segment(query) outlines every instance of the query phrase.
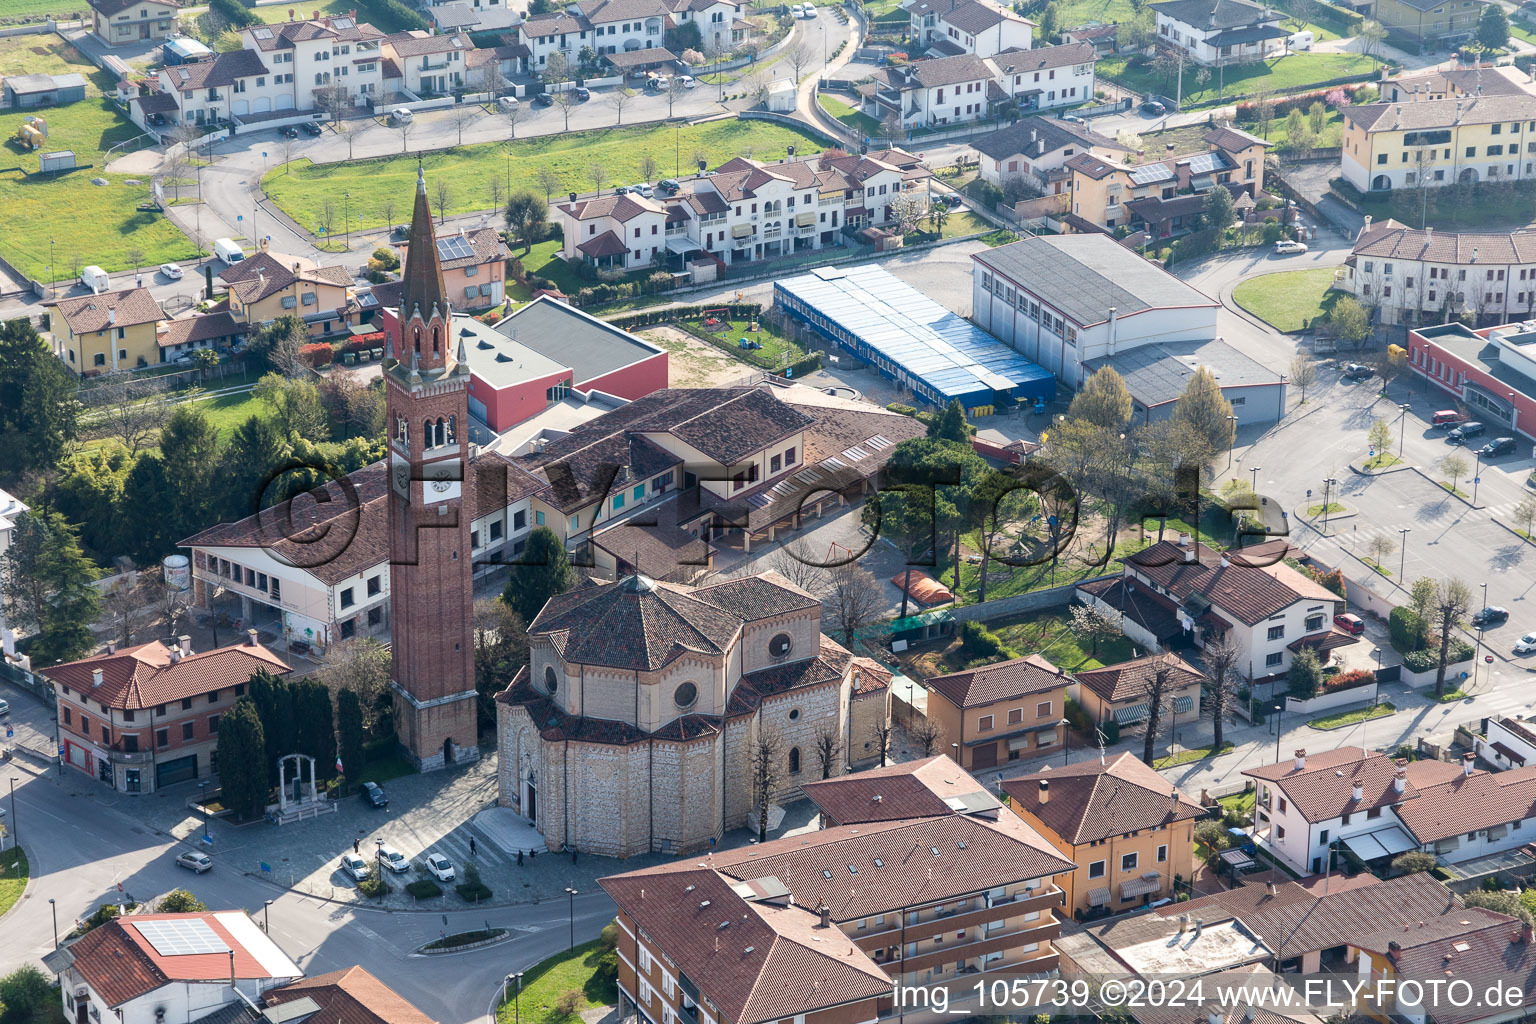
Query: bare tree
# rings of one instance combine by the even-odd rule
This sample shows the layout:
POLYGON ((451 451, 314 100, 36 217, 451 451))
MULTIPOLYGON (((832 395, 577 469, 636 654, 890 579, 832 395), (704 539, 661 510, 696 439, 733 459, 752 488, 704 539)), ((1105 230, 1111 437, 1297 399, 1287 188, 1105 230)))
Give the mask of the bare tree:
POLYGON ((941 741, 943 734, 943 730, 937 722, 924 716, 921 721, 908 727, 907 734, 913 743, 920 749, 922 756, 927 757, 933 754, 941 741))
POLYGON ((673 116, 673 109, 677 100, 683 96, 686 88, 675 75, 670 78, 666 91, 669 118, 673 116))
POLYGON ((507 79, 500 59, 494 56, 482 66, 481 73, 479 77, 482 90, 488 93, 493 101, 507 89, 507 79))
POLYGON ((318 227, 323 238, 328 239, 333 233, 335 215, 336 211, 334 201, 328 198, 323 200, 321 208, 317 215, 318 227))
POLYGON ((1289 365, 1289 383, 1301 389, 1301 402, 1305 402, 1306 389, 1316 383, 1317 376, 1316 365, 1312 359, 1305 353, 1298 351, 1293 357, 1289 365))
POLYGON ((1202 656, 1209 684, 1206 690, 1206 703, 1213 719, 1213 753, 1219 753, 1222 747, 1225 723, 1241 677, 1237 671, 1237 661, 1241 653, 1229 633, 1222 633, 1216 639, 1208 641, 1202 649, 1202 656))
POLYGON ((395 208, 395 201, 387 196, 381 199, 380 211, 385 221, 388 233, 392 234, 394 229, 395 222, 394 218, 395 208))
POLYGON ((748 78, 746 91, 754 106, 766 106, 771 90, 771 82, 763 69, 759 69, 748 78))
POLYGON ((1511 513, 1512 520, 1517 524, 1527 540, 1532 539, 1533 528, 1536 524, 1536 495, 1526 495, 1519 503, 1511 513))
POLYGON ((750 766, 753 798, 758 810, 758 843, 767 842, 769 804, 781 772, 782 744, 777 734, 760 733, 750 751, 750 766))
POLYGON ((562 177, 550 166, 542 163, 535 171, 534 177, 546 194, 546 203, 550 202, 554 191, 562 185, 562 177))
POLYGON ((1470 586, 1464 581, 1454 577, 1438 583, 1436 587, 1434 609, 1439 621, 1439 650, 1435 689, 1436 698, 1443 696, 1446 671, 1452 637, 1452 631, 1456 624, 1468 611, 1472 598, 1470 586))
POLYGON ((180 589, 166 581, 163 577, 158 581, 156 599, 163 623, 162 635, 179 635, 182 631, 182 620, 189 607, 190 591, 180 589))
POLYGON ((884 600, 879 583, 869 571, 852 561, 829 570, 830 593, 822 604, 830 611, 832 620, 843 636, 845 645, 851 649, 856 632, 874 622, 881 612, 884 600))
POLYGON ((392 666, 390 651, 371 637, 355 637, 334 643, 327 648, 325 658, 320 668, 315 674, 331 691, 333 699, 341 690, 350 689, 356 693, 363 710, 365 730, 371 731, 376 727, 381 708, 387 708, 392 666))
POLYGON ((824 724, 816 729, 813 740, 813 747, 821 772, 821 778, 825 780, 832 776, 834 768, 838 766, 841 749, 841 741, 835 727, 824 724))
POLYGON ((408 139, 414 130, 414 122, 397 122, 395 127, 402 140, 402 152, 408 152, 408 139))
POLYGON ((782 58, 789 63, 793 70, 794 76, 794 81, 797 86, 801 79, 803 70, 815 57, 814 48, 806 38, 800 38, 782 53, 782 58))
POLYGON ((285 138, 280 144, 283 157, 284 169, 285 174, 291 173, 290 165, 292 152, 297 140, 285 138))
POLYGON ((642 179, 648 183, 653 182, 656 178, 658 169, 656 160, 651 155, 647 154, 642 157, 640 168, 642 179))
POLYGON ((146 576, 136 574, 131 584, 122 578, 104 594, 102 603, 110 619, 119 645, 125 647, 132 644, 139 620, 155 601, 157 595, 151 587, 146 576))
POLYGON ((499 175, 492 174, 488 181, 488 189, 491 201, 491 210, 501 210, 504 191, 503 180, 499 175))
POLYGON ((179 189, 183 180, 193 166, 191 153, 188 147, 176 145, 167 148, 162 166, 164 170, 164 179, 173 189, 173 201, 179 199, 179 189))
POLYGON ((882 718, 871 725, 871 740, 876 747, 880 760, 880 767, 886 766, 891 750, 895 727, 890 718, 882 718))
POLYGON ((510 134, 510 138, 515 140, 516 136, 516 125, 523 116, 524 111, 520 104, 502 112, 509 126, 510 134))
POLYGON ((600 162, 595 162, 589 166, 589 174, 594 184, 594 191, 600 194, 607 179, 607 170, 605 165, 600 162))
POLYGON ((471 104, 463 104, 458 107, 453 115, 452 120, 457 132, 457 145, 462 146, 464 129, 478 118, 482 112, 478 106, 471 104))
POLYGON ((564 130, 569 131, 569 120, 571 113, 581 102, 577 96, 574 89, 567 89, 555 94, 555 103, 560 108, 564 121, 564 130))
POLYGON ((1384 560, 1396 550, 1397 542, 1387 534, 1374 534, 1367 543, 1366 550, 1374 567, 1380 570, 1384 560))
POLYGON ((96 392, 105 399, 100 406, 103 419, 113 437, 119 440, 135 459, 141 451, 156 445, 162 429, 174 407, 156 400, 161 390, 153 379, 127 378, 104 385, 96 392))
POLYGON ((636 95, 634 91, 621 86, 609 95, 609 103, 614 108, 616 115, 616 123, 622 126, 622 116, 624 108, 636 95))
POLYGON ((1162 654, 1155 657, 1148 667, 1141 685, 1144 702, 1148 708, 1143 753, 1143 761, 1150 766, 1154 764, 1154 755, 1156 739, 1175 672, 1175 660, 1171 655, 1162 654))
POLYGON ((1453 452, 1440 459, 1440 469, 1450 477, 1450 490, 1455 494, 1457 481, 1468 472, 1469 467, 1463 455, 1453 452))
POLYGON ((444 223, 446 210, 451 198, 451 193, 447 177, 439 175, 434 183, 435 201, 437 207, 440 225, 444 223))
POLYGON ((314 91, 314 98, 317 105, 334 124, 340 122, 343 116, 352 107, 351 98, 346 87, 342 86, 328 86, 314 91))
POLYGON ((812 594, 820 594, 827 583, 827 570, 819 565, 808 538, 800 536, 786 542, 768 558, 768 567, 782 575, 794 585, 812 594))

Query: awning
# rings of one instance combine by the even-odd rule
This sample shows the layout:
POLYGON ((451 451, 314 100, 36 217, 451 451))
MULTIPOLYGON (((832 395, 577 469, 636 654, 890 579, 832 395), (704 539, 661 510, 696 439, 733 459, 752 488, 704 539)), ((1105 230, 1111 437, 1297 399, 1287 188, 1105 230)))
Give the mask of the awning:
POLYGON ((1454 836, 1439 840, 1435 844, 1435 851, 1442 854, 1456 850, 1459 846, 1460 842, 1460 836, 1454 836))
POLYGON ((1109 904, 1111 900, 1111 892, 1108 887, 1091 889, 1088 894, 1088 901, 1091 906, 1100 906, 1109 904))
POLYGON ((732 229, 732 236, 735 238, 741 238, 751 235, 753 231, 753 225, 749 224, 737 224, 732 229))
POLYGON ((1362 860, 1369 861, 1415 849, 1416 845, 1404 830, 1396 825, 1374 831, 1346 838, 1344 842, 1347 848, 1362 860))
POLYGON ((1148 704, 1138 704, 1116 709, 1114 713, 1115 722, 1122 726, 1141 722, 1149 717, 1148 704))
POLYGON ((670 237, 666 240, 666 247, 669 252, 681 255, 685 255, 700 248, 698 244, 685 235, 670 237))
POLYGON ((1344 632, 1335 628, 1325 632, 1301 637, 1293 641, 1286 646, 1293 651, 1298 651, 1303 647, 1312 647, 1321 654, 1341 647, 1351 645, 1359 642, 1359 637, 1344 632))
POLYGON ((1508 832, 1508 825, 1499 825, 1488 828, 1486 838, 1491 841, 1504 838, 1508 832))
POLYGON ((1194 704, 1192 696, 1177 696, 1174 701, 1173 709, 1176 714, 1180 714, 1188 712, 1193 709, 1194 704))
POLYGON ((1219 860, 1231 870, 1235 872, 1244 872, 1252 870, 1256 866, 1256 862, 1251 856, 1240 849, 1231 849, 1220 852, 1219 860))
POLYGON ((1145 894, 1159 891, 1161 887, 1161 878, 1154 873, 1121 883, 1121 901, 1127 900, 1145 894))
POLYGON ((1008 741, 1008 748, 1010 751, 1026 749, 1030 744, 1032 734, 1026 734, 1014 737, 1008 741))
POLYGON ((1502 742, 1494 742, 1491 746, 1500 756, 1514 764, 1523 766, 1527 760, 1524 755, 1514 750, 1502 742))
POLYGON ((810 226, 815 224, 817 215, 815 211, 797 213, 795 221, 797 227, 803 227, 810 226))

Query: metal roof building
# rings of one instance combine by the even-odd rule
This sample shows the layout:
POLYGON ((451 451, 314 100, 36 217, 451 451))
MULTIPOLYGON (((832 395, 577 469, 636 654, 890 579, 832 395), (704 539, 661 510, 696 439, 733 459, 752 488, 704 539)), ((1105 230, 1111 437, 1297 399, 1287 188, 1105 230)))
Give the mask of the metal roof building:
POLYGON ((774 292, 779 307, 934 405, 943 406, 955 398, 973 415, 989 414, 1002 393, 1019 400, 1052 399, 1055 393, 1055 376, 880 267, 864 266, 850 268, 828 267, 776 282, 774 292))

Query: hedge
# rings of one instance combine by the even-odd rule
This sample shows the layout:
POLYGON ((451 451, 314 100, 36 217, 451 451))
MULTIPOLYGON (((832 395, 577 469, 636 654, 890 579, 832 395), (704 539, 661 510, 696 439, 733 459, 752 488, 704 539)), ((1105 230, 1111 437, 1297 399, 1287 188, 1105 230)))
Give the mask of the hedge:
POLYGON ((1405 653, 1411 651, 1415 647, 1420 630, 1420 619, 1411 607, 1404 606, 1393 607, 1389 617, 1389 634, 1391 645, 1397 650, 1405 653))
MULTIPOLYGON (((1272 118, 1282 119, 1294 109, 1299 109, 1305 112, 1313 102, 1324 101, 1327 94, 1336 90, 1342 90, 1353 99, 1354 95, 1373 86, 1371 81, 1353 85, 1336 85, 1303 93, 1288 95, 1285 99, 1272 101, 1272 118)), ((1254 122, 1258 120, 1257 103, 1252 100, 1236 104, 1235 108, 1236 120, 1240 122, 1254 122)))
POLYGON ((818 352, 812 352, 784 368, 778 375, 794 379, 798 379, 821 368, 824 353, 818 352))
POLYGON ((331 345, 327 343, 314 343, 301 346, 299 351, 300 357, 314 367, 324 366, 330 364, 334 357, 334 351, 331 345))
POLYGON ((428 26, 421 16, 399 0, 361 0, 360 5, 366 13, 373 14, 372 18, 365 17, 363 20, 391 22, 399 23, 400 31, 411 30, 427 30, 428 26))
MULTIPOLYGON (((1403 667, 1409 671, 1420 673, 1437 670, 1439 662, 1439 649, 1438 644, 1432 647, 1410 652, 1403 656, 1403 667)), ((1471 659, 1475 653, 1473 646, 1459 638, 1453 638, 1449 646, 1447 657, 1447 665, 1452 665, 1471 659)))
POLYGON ((630 330, 674 321, 680 319, 701 318, 705 310, 725 309, 730 320, 759 319, 763 308, 760 303, 736 303, 723 306, 674 306, 607 318, 607 322, 622 330, 630 330))
POLYGON ((888 411, 902 415, 913 417, 917 416, 917 408, 900 403, 893 402, 884 406, 888 411))
POLYGON ((209 5, 210 9, 221 15, 236 29, 248 27, 259 23, 260 19, 246 6, 236 0, 210 0, 209 5))
POLYGON ((476 903, 491 897, 492 893, 490 889, 481 882, 461 884, 455 887, 459 896, 466 901, 476 903))
POLYGON ((1352 671, 1342 672, 1324 680, 1323 690, 1326 694, 1366 686, 1375 681, 1375 673, 1368 669, 1357 669, 1352 671))
POLYGON ((418 900, 436 897, 442 895, 442 889, 436 882, 430 879, 422 879, 406 884, 406 891, 414 898, 418 900))

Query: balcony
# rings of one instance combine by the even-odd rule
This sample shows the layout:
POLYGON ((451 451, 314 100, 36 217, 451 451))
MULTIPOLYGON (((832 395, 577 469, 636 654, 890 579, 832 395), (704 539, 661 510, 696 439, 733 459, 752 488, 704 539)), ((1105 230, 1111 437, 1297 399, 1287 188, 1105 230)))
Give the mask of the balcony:
MULTIPOLYGON (((1061 925, 1053 918, 1043 918, 1038 922, 1032 922, 1031 927, 1001 934, 987 934, 974 941, 949 944, 912 956, 905 956, 898 960, 889 961, 883 965, 889 972, 892 967, 902 973, 920 972, 960 960, 965 960, 998 951, 1004 952, 1027 943, 1037 943, 1053 940, 1060 935, 1061 925)), ((1036 961, 1026 960, 1023 965, 1032 966, 1036 961)), ((1021 965, 1015 960, 1016 967, 1021 965)))
POLYGON ((783 229, 779 227, 764 229, 761 234, 762 240, 770 240, 779 238, 783 236, 783 229))
POLYGON ((109 749, 110 759, 113 763, 129 765, 146 764, 153 762, 154 753, 150 750, 141 750, 133 752, 125 751, 115 746, 109 749))
POLYGON ((1028 891, 993 901, 991 906, 972 906, 964 911, 951 911, 939 916, 928 917, 902 928, 899 915, 891 915, 895 926, 876 931, 853 932, 855 943, 866 950, 891 945, 901 941, 919 941, 937 934, 959 929, 982 926, 991 921, 1021 917, 1028 912, 1059 909, 1063 899, 1061 889, 1052 886, 1045 888, 1028 891))

